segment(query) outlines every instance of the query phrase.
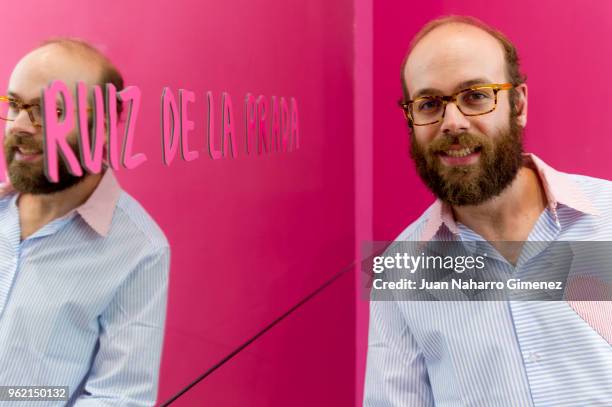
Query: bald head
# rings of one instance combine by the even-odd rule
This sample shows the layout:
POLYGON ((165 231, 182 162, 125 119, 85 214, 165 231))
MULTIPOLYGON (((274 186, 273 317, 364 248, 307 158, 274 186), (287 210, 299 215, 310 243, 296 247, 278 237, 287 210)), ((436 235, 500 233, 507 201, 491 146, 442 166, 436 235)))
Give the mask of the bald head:
POLYGON ((82 81, 91 86, 97 84, 101 80, 102 67, 94 60, 54 44, 49 44, 36 49, 24 56, 16 65, 9 79, 9 92, 18 96, 20 100, 32 100, 38 98, 42 89, 46 87, 52 80, 62 80, 71 89, 75 89, 77 82, 82 81))
POLYGON ((483 30, 469 25, 452 23, 438 27, 430 32, 417 43, 407 59, 404 69, 404 75, 409 93, 413 99, 433 90, 444 94, 448 94, 467 86, 477 83, 497 83, 506 81, 504 53, 502 48, 496 40, 483 30))
MULTIPOLYGON (((93 46, 81 40, 69 38, 61 38, 47 41, 40 46, 24 56, 18 63, 12 72, 9 82, 9 91, 19 96, 21 100, 31 100, 39 97, 41 90, 54 80, 62 80, 70 89, 74 90, 77 82, 82 81, 90 87, 94 85, 101 85, 104 90, 105 83, 112 83, 118 91, 123 89, 124 85, 122 76, 108 58, 93 46)), ((122 109, 122 104, 118 101, 117 110, 120 115, 122 109)))
POLYGON ((426 65, 430 67, 443 65, 447 68, 438 73, 444 75, 449 71, 460 69, 467 70, 470 59, 476 59, 485 66, 497 64, 501 58, 504 71, 504 82, 509 82, 516 86, 524 82, 525 78, 520 72, 519 60, 516 49, 506 36, 476 18, 465 16, 445 16, 432 21, 423 27, 415 36, 402 65, 401 74, 402 84, 405 100, 414 99, 414 91, 410 91, 412 78, 407 77, 408 73, 415 74, 426 65))

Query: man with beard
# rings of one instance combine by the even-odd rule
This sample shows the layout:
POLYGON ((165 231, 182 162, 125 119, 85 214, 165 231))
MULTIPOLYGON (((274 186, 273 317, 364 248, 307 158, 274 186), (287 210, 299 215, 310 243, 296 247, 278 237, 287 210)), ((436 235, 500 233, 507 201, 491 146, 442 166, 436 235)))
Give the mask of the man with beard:
MULTIPOLYGON (((6 121, 4 147, 10 183, 2 185, 0 208, 0 385, 21 389, 25 386, 66 386, 53 392, 55 403, 37 405, 58 405, 56 400, 64 400, 62 404, 81 406, 151 406, 155 403, 166 306, 169 259, 169 246, 164 234, 141 206, 120 188, 110 168, 105 166, 100 174, 85 173, 82 177, 72 176, 61 158, 59 182, 53 183, 46 178, 43 166, 43 133, 40 102, 42 89, 54 80, 62 80, 76 96, 76 83, 82 81, 89 87, 111 83, 120 90, 123 86, 121 75, 106 57, 85 42, 71 39, 51 40, 20 59, 10 76, 7 95, 0 97, 0 118, 6 121)), ((66 137, 78 157, 77 128, 66 137)), ((58 114, 63 114, 61 101, 57 101, 58 114)))
MULTIPOLYGON (((429 22, 415 37, 401 70, 405 101, 401 103, 409 126, 412 156, 419 175, 439 199, 398 237, 398 241, 449 241, 489 243, 500 256, 490 260, 511 277, 529 272, 533 264, 542 263, 537 253, 525 253, 501 242, 609 240, 612 235, 612 184, 608 181, 557 172, 532 154, 523 154, 522 131, 527 121, 527 87, 520 72, 516 49, 504 35, 472 17, 449 16, 429 22)), ((566 406, 609 405, 612 400, 612 306, 610 301, 389 301, 371 301, 369 345, 364 403, 365 407, 444 406, 566 406)))

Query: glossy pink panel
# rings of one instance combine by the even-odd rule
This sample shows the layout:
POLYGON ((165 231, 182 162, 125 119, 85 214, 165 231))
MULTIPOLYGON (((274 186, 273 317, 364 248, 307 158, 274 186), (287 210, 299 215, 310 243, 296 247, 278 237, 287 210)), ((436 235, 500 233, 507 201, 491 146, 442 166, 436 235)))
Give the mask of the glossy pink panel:
POLYGON ((338 302, 338 298, 350 296, 353 289, 351 273, 346 273, 317 296, 290 315, 243 351, 171 404, 177 407, 208 406, 229 407, 349 407, 354 405, 353 377, 351 373, 355 364, 353 343, 338 341, 338 337, 342 335, 338 325, 354 324, 354 305, 349 301, 338 302), (232 390, 228 392, 228 383, 232 384, 232 390), (341 371, 337 366, 344 366, 341 371))
MULTIPOLYGON (((148 160, 130 170, 120 167, 120 149, 113 149, 113 163, 122 186, 142 203, 164 230, 172 246, 172 265, 166 336, 162 363, 160 399, 167 398, 330 277, 350 264, 354 256, 352 57, 353 53, 353 4, 351 0, 294 2, 234 0, 223 2, 140 0, 124 2, 90 2, 59 0, 44 7, 39 1, 25 0, 18 4, 18 12, 0 27, 0 32, 7 38, 0 67, 0 88, 6 88, 8 76, 20 56, 48 37, 75 36, 86 39, 107 53, 123 74, 127 85, 137 85, 142 94, 131 150, 132 157, 143 153, 148 160), (273 95, 278 98, 282 151, 270 150, 273 119, 271 110, 267 110, 266 147, 259 155, 256 143, 261 130, 256 100, 266 100, 269 108, 273 95), (188 134, 187 151, 200 153, 189 163, 177 153, 181 145, 179 89, 190 89, 196 100, 187 104, 188 120, 195 124, 188 134), (162 115, 160 101, 165 87, 174 94, 173 112, 162 115), (230 99, 234 121, 227 124, 230 99), (209 92, 212 125, 209 143, 209 92), (235 138, 223 153, 224 139, 235 138), (161 159, 165 144, 167 166, 161 159), (252 141, 247 154, 247 133, 252 141), (162 137, 162 128, 166 128, 166 142, 162 137), (209 157, 209 144, 216 159, 209 157)), ((353 316, 346 304, 352 304, 353 290, 340 290, 318 309, 324 328, 335 332, 323 340, 333 349, 353 342, 353 316), (327 310, 337 315, 330 325, 327 310)), ((269 340, 267 368, 270 373, 292 371, 296 388, 312 379, 312 368, 294 371, 291 360, 278 356, 295 354, 302 358, 312 339, 306 335, 288 337, 280 335, 269 340)), ((337 391, 332 400, 353 392, 352 353, 350 358, 333 358, 330 350, 322 353, 325 376, 343 378, 327 384, 326 391, 337 391)), ((320 331, 317 313, 297 323, 304 333, 320 331)), ((230 376, 216 382, 220 392, 229 394, 239 391, 230 376)), ((236 374, 248 377, 254 367, 244 363, 236 374)), ((125 134, 117 133, 116 145, 121 146, 125 134)), ((324 347, 322 339, 312 350, 324 347)), ((265 391, 280 391, 274 386, 265 391)))

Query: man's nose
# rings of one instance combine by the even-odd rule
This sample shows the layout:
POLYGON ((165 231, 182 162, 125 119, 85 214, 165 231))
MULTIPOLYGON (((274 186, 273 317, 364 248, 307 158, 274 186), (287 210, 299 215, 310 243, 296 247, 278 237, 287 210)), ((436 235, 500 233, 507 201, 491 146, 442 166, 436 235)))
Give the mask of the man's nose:
POLYGON ((22 109, 12 121, 7 121, 6 132, 7 134, 14 133, 24 133, 35 134, 38 129, 32 122, 30 118, 29 113, 26 109, 22 109))
POLYGON ((463 115, 455 103, 451 102, 446 105, 445 112, 441 127, 441 131, 445 134, 449 134, 460 133, 467 131, 470 127, 470 123, 466 116, 463 115))

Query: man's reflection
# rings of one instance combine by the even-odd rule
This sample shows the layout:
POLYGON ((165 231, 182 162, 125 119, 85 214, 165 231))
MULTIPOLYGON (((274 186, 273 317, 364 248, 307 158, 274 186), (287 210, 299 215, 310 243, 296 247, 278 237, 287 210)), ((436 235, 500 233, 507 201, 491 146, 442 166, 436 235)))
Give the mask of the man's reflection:
MULTIPOLYGON (((23 57, 11 73, 7 95, 0 98, 0 117, 6 122, 4 148, 10 182, 3 185, 0 199, 0 384, 17 386, 36 385, 69 386, 70 405, 89 405, 97 400, 105 405, 145 406, 155 404, 166 306, 170 249, 164 234, 139 203, 121 189, 110 168, 105 167, 100 174, 71 175, 61 159, 59 183, 48 182, 43 169, 43 138, 40 104, 41 90, 53 80, 61 80, 75 93, 77 81, 82 81, 90 87, 112 82, 119 91, 123 88, 123 79, 117 70, 105 56, 85 42, 69 39, 49 41, 23 57)), ((77 129, 66 138, 77 154, 77 129)), ((58 114, 62 115, 62 104, 58 101, 58 114)))

